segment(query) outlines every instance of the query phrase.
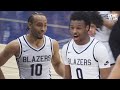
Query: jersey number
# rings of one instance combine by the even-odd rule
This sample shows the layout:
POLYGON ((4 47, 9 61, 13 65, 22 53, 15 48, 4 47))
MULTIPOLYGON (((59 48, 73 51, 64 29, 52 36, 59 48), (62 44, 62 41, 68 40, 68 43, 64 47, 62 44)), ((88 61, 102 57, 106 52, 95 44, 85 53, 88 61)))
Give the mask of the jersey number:
POLYGON ((37 65, 32 64, 31 67, 31 76, 35 76, 33 75, 40 76, 42 73, 42 65, 40 64, 35 64, 37 65))
POLYGON ((83 79, 82 70, 79 68, 77 68, 76 71, 78 79, 83 79))

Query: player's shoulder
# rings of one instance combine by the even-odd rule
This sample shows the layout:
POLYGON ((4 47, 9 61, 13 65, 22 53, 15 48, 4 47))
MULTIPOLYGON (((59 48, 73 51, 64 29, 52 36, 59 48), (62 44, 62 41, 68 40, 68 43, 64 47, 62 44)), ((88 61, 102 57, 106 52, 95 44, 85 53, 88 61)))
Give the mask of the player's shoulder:
POLYGON ((45 37, 48 42, 48 40, 53 44, 58 44, 58 41, 57 40, 50 37, 46 35, 43 36, 45 37))
POLYGON ((97 49, 102 50, 100 49, 106 48, 104 44, 100 41, 95 38, 94 39, 94 48, 97 49))
POLYGON ((90 37, 91 41, 93 41, 95 43, 102 43, 102 42, 94 37, 90 37))
POLYGON ((100 48, 105 47, 103 43, 97 39, 92 37, 90 38, 93 39, 94 47, 96 48, 100 48))
POLYGON ((45 40, 48 40, 52 43, 53 47, 58 47, 59 46, 59 42, 57 40, 50 37, 46 35, 43 36, 47 39, 45 40))
POLYGON ((10 42, 5 46, 5 50, 12 52, 14 52, 18 51, 20 46, 17 40, 14 40, 10 42))
POLYGON ((20 45, 19 44, 19 43, 17 39, 16 39, 12 41, 7 44, 7 45, 15 47, 20 45))
POLYGON ((67 46, 68 48, 70 44, 73 40, 73 39, 69 39, 63 46, 62 49, 67 49, 67 46))
POLYGON ((43 36, 47 39, 49 39, 54 40, 54 39, 46 35, 43 36))
POLYGON ((22 39, 24 35, 19 37, 18 38, 11 41, 5 46, 8 47, 12 49, 18 49, 20 47, 20 43, 18 39, 22 39))

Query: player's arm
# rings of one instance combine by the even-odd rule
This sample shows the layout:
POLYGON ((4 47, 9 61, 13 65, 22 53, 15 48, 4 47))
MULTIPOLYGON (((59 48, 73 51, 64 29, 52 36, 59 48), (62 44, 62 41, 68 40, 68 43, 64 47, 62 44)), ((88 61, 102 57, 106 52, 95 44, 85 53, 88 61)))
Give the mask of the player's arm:
POLYGON ((115 23, 115 22, 112 21, 107 19, 103 19, 103 25, 110 29, 111 30, 115 23))
POLYGON ((70 65, 65 65, 65 74, 64 79, 71 79, 71 70, 70 65))
POLYGON ((0 54, 0 66, 4 65, 13 55, 16 55, 17 51, 19 47, 19 46, 18 42, 14 40, 15 41, 13 41, 6 45, 4 49, 0 54))
POLYGON ((60 58, 59 49, 59 45, 57 41, 55 40, 54 39, 53 46, 53 53, 52 60, 52 64, 57 74, 58 74, 62 77, 64 77, 64 70, 65 66, 64 65, 61 61, 60 58))
POLYGON ((0 79, 5 79, 4 75, 0 67, 0 79))
POLYGON ((109 79, 120 79, 120 54, 117 59, 116 63, 111 72, 108 78, 109 79))
MULTIPOLYGON (((113 21, 108 15, 111 15, 109 13, 107 16, 108 17, 110 18, 106 18, 102 16, 103 20, 103 25, 107 27, 109 31, 110 30, 111 30, 114 25, 116 21, 113 21)), ((100 13, 99 12, 99 14, 100 14, 100 13)))
POLYGON ((111 69, 110 66, 110 58, 107 50, 105 46, 100 42, 98 42, 95 47, 94 49, 94 53, 95 57, 98 62, 99 67, 100 71, 100 75, 101 79, 107 79, 109 74, 110 74, 111 69))
POLYGON ((71 79, 71 70, 68 60, 66 56, 67 45, 64 45, 62 49, 62 54, 61 52, 63 63, 64 61, 65 67, 65 74, 64 79, 71 79))
POLYGON ((101 79, 107 79, 110 73, 110 70, 112 69, 108 68, 101 68, 100 71, 101 79))

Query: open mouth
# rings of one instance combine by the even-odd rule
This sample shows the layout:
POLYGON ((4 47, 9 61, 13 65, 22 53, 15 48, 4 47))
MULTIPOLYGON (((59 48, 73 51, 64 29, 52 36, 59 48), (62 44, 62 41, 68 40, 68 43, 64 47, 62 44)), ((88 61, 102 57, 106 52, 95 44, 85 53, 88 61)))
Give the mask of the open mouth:
POLYGON ((77 35, 72 36, 75 38, 73 39, 78 39, 80 37, 77 35))
POLYGON ((74 38, 78 38, 78 35, 74 35, 74 38))

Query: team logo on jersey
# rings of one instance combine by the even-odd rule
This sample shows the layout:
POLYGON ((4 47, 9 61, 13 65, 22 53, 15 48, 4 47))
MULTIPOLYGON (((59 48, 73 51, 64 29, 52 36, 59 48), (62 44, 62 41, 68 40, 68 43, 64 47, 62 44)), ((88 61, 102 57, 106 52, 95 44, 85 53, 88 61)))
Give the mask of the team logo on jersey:
POLYGON ((22 51, 25 52, 29 51, 29 49, 28 49, 26 50, 22 51))
POLYGON ((72 52, 67 52, 70 53, 72 52))
POLYGON ((103 64, 106 65, 110 64, 109 63, 109 61, 107 61, 103 64))

